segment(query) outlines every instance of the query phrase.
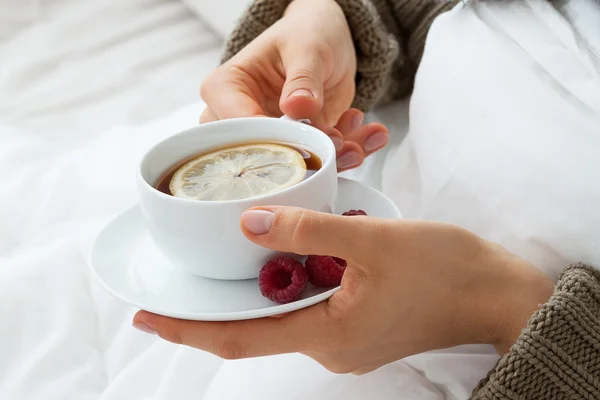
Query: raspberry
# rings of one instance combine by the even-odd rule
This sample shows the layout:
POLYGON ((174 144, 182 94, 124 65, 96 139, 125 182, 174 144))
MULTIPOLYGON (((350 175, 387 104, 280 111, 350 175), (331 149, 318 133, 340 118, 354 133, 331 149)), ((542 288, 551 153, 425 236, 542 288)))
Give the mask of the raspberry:
POLYGON ((258 278, 259 288, 262 295, 272 301, 277 303, 284 304, 297 300, 302 292, 306 287, 308 283, 308 276, 306 270, 300 262, 288 256, 280 256, 270 261, 262 267, 258 278))
POLYGON ((310 283, 318 287, 331 287, 340 285, 347 263, 344 259, 330 256, 325 256, 309 255, 305 263, 306 269, 310 283))
POLYGON ((361 210, 350 210, 348 211, 343 213, 342 215, 345 216, 366 216, 367 214, 365 211, 361 210))

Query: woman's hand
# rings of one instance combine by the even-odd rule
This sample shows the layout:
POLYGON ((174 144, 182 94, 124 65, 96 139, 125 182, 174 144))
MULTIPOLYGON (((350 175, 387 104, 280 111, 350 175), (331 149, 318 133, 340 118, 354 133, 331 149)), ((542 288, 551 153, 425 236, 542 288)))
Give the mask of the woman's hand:
POLYGON ((251 209, 242 216, 242 228, 245 235, 255 243, 272 249, 300 254, 330 255, 346 259, 348 263, 342 282, 342 288, 327 301, 282 317, 230 322, 198 322, 173 319, 139 311, 134 318, 134 326, 147 331, 156 331, 163 339, 208 351, 224 358, 231 359, 295 352, 305 353, 335 373, 366 373, 390 362, 421 352, 463 344, 486 343, 494 345, 500 353, 507 351, 540 303, 546 302, 552 292, 553 283, 538 269, 497 245, 486 241, 457 226, 438 223, 401 220, 383 220, 367 217, 345 217, 286 207, 271 207, 259 210, 251 209))
POLYGON ((353 168, 361 164, 365 157, 381 148, 387 143, 388 131, 382 124, 370 124, 362 126, 363 114, 358 110, 349 109, 354 97, 355 88, 356 58, 352 37, 343 12, 334 0, 303 0, 292 2, 283 17, 232 58, 214 71, 201 85, 201 96, 208 106, 201 117, 201 123, 221 119, 264 115, 278 117, 284 114, 295 119, 310 119, 316 126, 333 127, 337 124, 341 134, 336 130, 324 129, 333 138, 338 152, 338 165, 340 170, 353 168))

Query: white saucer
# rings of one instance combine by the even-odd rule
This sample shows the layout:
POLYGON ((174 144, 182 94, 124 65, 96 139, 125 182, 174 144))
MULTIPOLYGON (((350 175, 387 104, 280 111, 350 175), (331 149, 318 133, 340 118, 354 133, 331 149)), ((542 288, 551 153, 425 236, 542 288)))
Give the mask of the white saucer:
MULTIPOLYGON (((105 289, 118 298, 136 307, 161 315, 189 320, 218 321, 240 320, 272 316, 304 308, 329 298, 338 288, 322 289, 309 286, 300 299, 292 303, 281 305, 269 301, 260 294, 257 280, 231 281, 214 280, 191 275, 175 268, 156 247, 145 230, 139 206, 135 206, 119 215, 102 230, 93 245, 91 257, 93 274, 105 289)), ((371 216, 382 218, 400 218, 400 214, 394 203, 377 190, 350 180, 339 178, 338 199, 334 207, 334 212, 341 213, 350 209, 363 209, 371 216)))

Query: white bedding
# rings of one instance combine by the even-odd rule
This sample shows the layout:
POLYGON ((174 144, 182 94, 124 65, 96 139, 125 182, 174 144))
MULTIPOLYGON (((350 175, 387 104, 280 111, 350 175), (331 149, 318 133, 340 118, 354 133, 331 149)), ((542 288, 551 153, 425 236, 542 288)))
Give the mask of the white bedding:
POLYGON ((154 120, 198 100, 200 81, 218 64, 223 40, 184 4, 178 1, 160 0, 143 0, 84 2, 73 0, 30 0, 39 4, 37 18, 27 24, 17 25, 0 40, 0 121, 4 125, 18 126, 19 130, 57 140, 66 145, 65 136, 76 142, 86 141, 110 128, 154 120))
POLYGON ((39 0, 35 20, 15 20, 11 30, 3 30, 0 45, 0 179, 5 183, 0 191, 0 378, 0 398, 8 400, 35 399, 143 399, 202 398, 222 362, 205 353, 177 347, 136 332, 129 323, 134 310, 114 299, 97 286, 89 274, 87 257, 95 232, 112 217, 136 201, 131 169, 144 147, 160 137, 196 124, 199 113, 198 89, 202 78, 218 63, 222 41, 181 2, 153 0, 82 2, 63 0, 39 0))
MULTIPOLYGON (((90 278, 88 253, 96 233, 111 218, 137 201, 132 170, 143 150, 161 138, 195 124, 202 106, 197 99, 199 81, 217 63, 223 31, 207 26, 181 3, 167 0, 139 0, 113 3, 40 0, 40 20, 34 25, 20 25, 0 45, 0 269, 0 399, 201 399, 205 400, 252 399, 424 399, 463 398, 496 359, 487 348, 473 347, 437 352, 393 364, 365 377, 333 375, 300 354, 226 363, 204 352, 173 345, 133 329, 129 324, 135 310, 108 295, 90 278)), ((405 102, 375 112, 370 119, 383 119, 392 129, 391 157, 408 128, 405 102)), ((348 175, 382 188, 382 167, 387 154, 381 153, 363 168, 348 175)), ((437 212, 460 209, 461 203, 435 204, 437 212)), ((405 208, 415 215, 419 209, 414 203, 404 202, 405 208)))

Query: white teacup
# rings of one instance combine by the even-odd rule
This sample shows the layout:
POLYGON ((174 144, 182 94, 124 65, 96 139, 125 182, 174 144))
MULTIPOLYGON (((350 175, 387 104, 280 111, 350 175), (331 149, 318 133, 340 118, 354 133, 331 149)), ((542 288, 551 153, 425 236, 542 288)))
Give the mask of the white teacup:
POLYGON ((232 280, 256 278, 262 266, 277 253, 256 245, 243 236, 240 229, 240 217, 246 209, 256 206, 279 205, 295 206, 325 212, 331 212, 337 191, 336 151, 331 139, 320 130, 303 123, 282 119, 257 117, 225 120, 204 124, 169 137, 151 148, 142 159, 138 172, 138 186, 141 210, 149 232, 155 243, 172 261, 174 265, 193 274, 209 278, 232 280), (229 145, 257 141, 295 144, 312 152, 322 160, 322 167, 314 174, 296 185, 272 194, 246 199, 222 201, 202 201, 182 199, 158 191, 154 186, 158 179, 177 163, 191 156, 229 145))

